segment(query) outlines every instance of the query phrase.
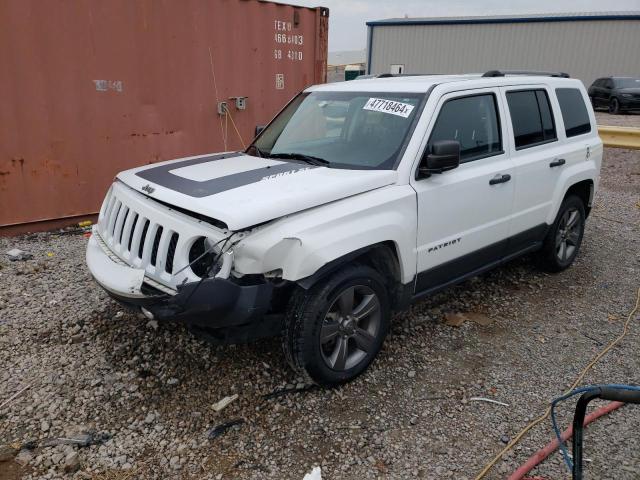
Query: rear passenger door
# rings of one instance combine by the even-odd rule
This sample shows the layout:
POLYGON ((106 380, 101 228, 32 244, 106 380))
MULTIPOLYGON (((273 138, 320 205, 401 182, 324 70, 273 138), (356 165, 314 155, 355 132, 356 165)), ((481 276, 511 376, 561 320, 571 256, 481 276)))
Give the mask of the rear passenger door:
POLYGON ((512 163, 503 143, 505 134, 499 89, 493 88, 444 94, 440 99, 427 135, 426 150, 437 140, 456 140, 461 146, 460 165, 455 169, 423 178, 412 176, 411 184, 417 193, 418 213, 417 254, 417 276, 416 293, 424 293, 476 271, 501 259, 506 245, 514 191, 512 163))
POLYGON ((566 161, 567 149, 558 139, 556 125, 557 109, 552 101, 553 93, 548 86, 520 86, 514 87, 505 87, 501 89, 507 106, 510 142, 509 148, 515 171, 515 193, 508 254, 513 254, 521 251, 542 240, 546 231, 546 221, 553 204, 553 195, 561 171, 566 161))

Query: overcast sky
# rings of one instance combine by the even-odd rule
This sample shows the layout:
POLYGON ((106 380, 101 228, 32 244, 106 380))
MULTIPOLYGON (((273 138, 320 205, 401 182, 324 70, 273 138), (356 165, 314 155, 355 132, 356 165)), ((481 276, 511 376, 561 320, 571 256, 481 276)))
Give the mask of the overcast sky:
POLYGON ((611 11, 640 10, 640 0, 562 0, 512 0, 507 2, 501 0, 330 0, 284 0, 283 3, 310 6, 324 6, 330 8, 330 18, 329 51, 357 50, 366 48, 366 21, 397 17, 457 16, 565 12, 592 12, 606 10, 611 11))

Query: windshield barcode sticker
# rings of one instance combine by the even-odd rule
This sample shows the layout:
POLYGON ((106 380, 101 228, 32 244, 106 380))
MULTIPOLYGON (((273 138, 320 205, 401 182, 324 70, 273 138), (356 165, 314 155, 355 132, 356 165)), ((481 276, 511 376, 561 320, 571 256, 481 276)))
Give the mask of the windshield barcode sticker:
POLYGON ((414 107, 414 106, 406 103, 377 98, 370 98, 362 109, 392 114, 406 118, 410 115, 414 107))

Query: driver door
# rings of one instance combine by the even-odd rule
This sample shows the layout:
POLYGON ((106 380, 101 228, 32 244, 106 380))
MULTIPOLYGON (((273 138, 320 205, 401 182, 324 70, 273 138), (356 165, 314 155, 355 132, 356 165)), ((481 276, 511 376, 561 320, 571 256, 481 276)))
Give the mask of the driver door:
POLYGON ((480 90, 447 93, 441 97, 427 135, 426 152, 435 140, 457 140, 461 145, 460 165, 455 169, 423 178, 416 174, 412 178, 412 185, 417 193, 418 214, 417 235, 417 272, 416 294, 429 292, 493 265, 503 258, 508 237, 514 197, 514 166, 508 154, 509 149, 505 143, 509 137, 502 118, 502 102, 498 89, 478 89, 480 90))

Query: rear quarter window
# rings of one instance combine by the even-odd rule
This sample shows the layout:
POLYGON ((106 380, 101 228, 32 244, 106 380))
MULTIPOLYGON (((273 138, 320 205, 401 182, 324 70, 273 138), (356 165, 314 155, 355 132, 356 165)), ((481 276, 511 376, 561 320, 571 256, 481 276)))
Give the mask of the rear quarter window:
POLYGON ((517 150, 527 148, 557 140, 553 116, 546 91, 542 89, 507 91, 506 96, 513 128, 515 145, 517 150))
POLYGON ((579 89, 571 88, 557 88, 556 93, 565 127, 566 136, 571 137, 591 132, 591 124, 587 108, 582 94, 579 89))

